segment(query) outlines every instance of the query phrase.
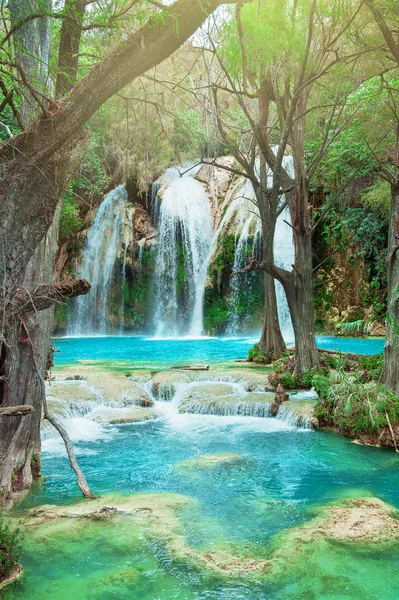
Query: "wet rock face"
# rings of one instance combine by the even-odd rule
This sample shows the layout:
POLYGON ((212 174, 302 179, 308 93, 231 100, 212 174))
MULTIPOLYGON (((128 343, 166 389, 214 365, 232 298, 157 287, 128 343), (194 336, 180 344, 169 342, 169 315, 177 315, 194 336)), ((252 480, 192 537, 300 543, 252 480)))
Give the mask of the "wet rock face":
POLYGON ((314 400, 297 400, 289 400, 280 405, 276 416, 297 427, 317 429, 319 428, 319 420, 314 416, 316 401, 314 400))
POLYGON ((181 383, 190 383, 190 377, 184 373, 173 371, 166 371, 164 372, 160 372, 154 375, 151 381, 152 393, 155 398, 168 401, 172 399, 176 392, 176 386, 181 383))

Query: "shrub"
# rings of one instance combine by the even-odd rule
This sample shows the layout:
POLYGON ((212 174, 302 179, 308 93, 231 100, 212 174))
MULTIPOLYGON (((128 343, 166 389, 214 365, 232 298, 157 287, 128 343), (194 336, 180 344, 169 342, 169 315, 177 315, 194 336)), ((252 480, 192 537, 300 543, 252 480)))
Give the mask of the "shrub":
POLYGON ((263 350, 261 344, 257 343, 249 350, 248 356, 248 360, 252 362, 263 364, 268 364, 271 362, 272 356, 269 354, 268 356, 263 350))
POLYGON ((13 568, 20 560, 22 535, 19 528, 12 530, 4 519, 4 515, 0 511, 0 580, 9 574, 13 568))
MULTIPOLYGON (((316 414, 322 425, 334 425, 343 433, 351 437, 364 434, 376 439, 389 422, 396 424, 399 420, 399 398, 390 390, 381 384, 374 382, 364 383, 362 374, 348 375, 341 366, 338 370, 336 383, 329 388, 321 386, 320 400, 316 407, 316 414)), ((376 363, 376 357, 372 357, 376 363)))

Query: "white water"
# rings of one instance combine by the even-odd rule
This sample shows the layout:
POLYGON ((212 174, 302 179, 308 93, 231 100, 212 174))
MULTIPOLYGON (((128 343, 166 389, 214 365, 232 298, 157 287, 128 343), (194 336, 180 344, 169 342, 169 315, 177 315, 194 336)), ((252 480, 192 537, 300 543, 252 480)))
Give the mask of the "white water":
POLYGON ((160 193, 162 200, 159 209, 158 225, 159 236, 154 277, 155 296, 154 301, 154 325, 156 337, 174 337, 180 335, 187 335, 191 337, 200 337, 203 332, 203 302, 208 263, 207 260, 212 239, 212 224, 209 200, 201 184, 193 178, 193 170, 181 177, 177 168, 170 168, 159 181, 161 188, 160 193), (179 264, 183 267, 183 271, 178 269, 179 264))
MULTIPOLYGON (((106 317, 112 280, 120 245, 123 219, 127 204, 127 193, 123 185, 114 189, 105 197, 96 214, 93 224, 89 230, 84 245, 81 264, 77 270, 77 276, 89 280, 91 287, 89 294, 79 297, 75 302, 71 324, 68 333, 72 335, 83 335, 93 333, 104 334, 109 332, 106 317)), ((125 263, 123 269, 123 281, 125 274, 125 263)))
MULTIPOLYGON (((251 254, 260 259, 256 254, 262 236, 260 216, 255 201, 255 195, 251 183, 241 178, 238 182, 233 198, 222 220, 214 237, 208 261, 208 265, 217 252, 219 239, 229 231, 235 231, 235 255, 233 269, 233 273, 239 272, 250 262, 251 254)), ((294 249, 290 214, 287 207, 277 219, 274 241, 274 259, 277 266, 290 270, 294 261, 294 249)), ((229 300, 229 309, 227 325, 227 335, 238 335, 244 324, 240 315, 240 298, 250 291, 255 273, 251 273, 244 276, 240 274, 231 277, 231 292, 229 300)), ((277 302, 280 326, 285 340, 293 340, 293 331, 291 319, 284 289, 279 282, 275 280, 277 302)), ((283 160, 283 166, 292 178, 295 174, 292 156, 286 156, 283 160)), ((269 175, 268 184, 272 186, 272 179, 269 175)), ((281 202, 286 201, 283 196, 281 202)))
MULTIPOLYGON (((200 435, 210 430, 219 430, 222 434, 228 427, 230 432, 256 431, 269 432, 309 429, 309 423, 304 420, 298 425, 298 417, 282 406, 276 418, 271 418, 269 404, 262 399, 261 387, 259 391, 259 402, 247 401, 246 382, 234 378, 224 377, 208 378, 201 376, 188 383, 176 383, 174 392, 166 399, 156 399, 152 393, 152 381, 135 380, 136 384, 154 400, 154 413, 171 429, 184 431, 185 435, 200 435), (210 406, 208 402, 192 402, 191 412, 180 412, 179 406, 195 388, 200 389, 202 384, 208 387, 213 385, 218 386, 222 382, 230 383, 236 401, 229 403, 215 393, 215 400, 210 406)), ((88 442, 111 439, 118 431, 118 426, 106 424, 110 414, 122 416, 128 407, 136 404, 135 399, 122 397, 117 401, 111 401, 106 398, 103 391, 85 382, 65 381, 61 385, 74 389, 74 401, 68 401, 52 396, 52 387, 47 385, 48 401, 56 400, 56 408, 57 416, 66 429, 75 446, 76 454, 91 454, 96 451, 87 447, 88 442), (92 395, 92 399, 87 399, 88 390, 92 395), (79 447, 82 442, 85 447, 79 447)), ((57 432, 47 422, 43 421, 42 428, 43 451, 52 454, 65 454, 65 447, 57 432)), ((291 399, 305 399, 318 397, 314 391, 293 394, 291 399)), ((148 421, 132 423, 136 427, 145 425, 148 421)))

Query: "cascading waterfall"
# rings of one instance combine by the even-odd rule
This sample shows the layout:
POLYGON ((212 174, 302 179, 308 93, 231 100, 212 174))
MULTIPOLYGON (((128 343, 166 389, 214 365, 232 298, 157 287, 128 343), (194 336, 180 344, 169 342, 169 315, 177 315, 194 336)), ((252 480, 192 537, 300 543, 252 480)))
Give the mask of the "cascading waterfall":
MULTIPOLYGON (((209 251, 212 241, 212 223, 209 200, 201 184, 192 177, 196 172, 190 171, 181 177, 178 168, 170 168, 158 182, 161 186, 158 222, 159 235, 154 276, 155 297, 154 324, 157 337, 171 337, 181 335, 193 337, 201 336, 203 332, 203 302, 209 251)), ((156 200, 153 206, 158 206, 156 200)))
MULTIPOLYGON (((256 255, 262 237, 260 217, 255 202, 255 196, 251 183, 246 179, 243 183, 242 178, 236 187, 232 200, 222 220, 214 237, 210 261, 217 250, 219 237, 227 231, 232 229, 235 233, 235 249, 233 273, 237 273, 248 264, 252 255, 256 255)), ((294 259, 294 251, 291 226, 290 209, 286 208, 277 219, 274 241, 274 255, 276 264, 281 267, 290 270, 294 259)), ((240 274, 234 275, 231 279, 231 292, 229 300, 229 311, 227 321, 227 334, 236 336, 243 324, 240 313, 240 299, 242 295, 249 292, 251 283, 255 273, 249 273, 244 277, 240 274)), ((275 281, 278 311, 281 330, 286 339, 293 339, 292 325, 286 296, 282 285, 277 281, 275 281)), ((286 156, 283 160, 283 166, 292 178, 295 174, 292 156, 286 156)), ((272 180, 269 176, 268 184, 272 186, 272 180)))
MULTIPOLYGON (((77 298, 70 328, 70 333, 74 335, 90 334, 94 333, 103 334, 108 333, 107 318, 107 311, 111 286, 116 264, 120 249, 123 220, 127 204, 127 193, 124 186, 120 185, 106 195, 98 210, 92 226, 89 230, 84 245, 81 264, 77 271, 78 276, 87 279, 91 285, 90 294, 77 298)), ((122 269, 122 283, 125 277, 126 255, 127 247, 125 239, 125 259, 122 269)))
POLYGON ((252 187, 247 179, 245 183, 236 195, 232 204, 234 208, 235 250, 233 268, 233 274, 230 285, 231 291, 229 299, 229 307, 226 332, 229 335, 236 335, 239 329, 244 323, 241 317, 240 304, 240 300, 251 292, 257 274, 254 272, 248 273, 244 276, 239 272, 250 262, 251 256, 256 254, 257 247, 261 238, 261 224, 259 216, 256 213, 255 199, 252 187))

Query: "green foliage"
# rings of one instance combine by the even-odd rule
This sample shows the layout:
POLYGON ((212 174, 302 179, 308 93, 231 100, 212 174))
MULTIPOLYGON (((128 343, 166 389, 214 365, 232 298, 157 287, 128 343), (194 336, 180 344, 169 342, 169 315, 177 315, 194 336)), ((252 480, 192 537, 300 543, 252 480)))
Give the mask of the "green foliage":
POLYGON ((279 382, 286 390, 310 389, 313 387, 315 378, 320 377, 326 377, 329 371, 329 367, 311 368, 305 371, 304 375, 294 375, 293 371, 295 363, 295 359, 293 355, 287 355, 272 364, 274 373, 269 377, 269 381, 276 386, 279 382))
MULTIPOLYGON (((375 316, 379 319, 385 319, 386 305, 387 280, 386 273, 386 253, 389 223, 387 218, 382 216, 379 207, 373 208, 343 208, 335 207, 328 214, 322 223, 322 227, 318 233, 317 241, 320 252, 328 254, 336 250, 344 249, 348 246, 352 248, 352 260, 357 258, 365 262, 368 289, 364 290, 361 297, 364 307, 373 306, 375 316)), ((317 286, 315 306, 328 310, 332 299, 322 286, 317 286)), ((357 325, 340 324, 343 333, 350 333, 351 327, 355 333, 357 325)), ((363 325, 359 324, 358 332, 367 333, 368 326, 365 322, 363 325)), ((333 257, 324 265, 327 270, 335 266, 333 257)))
POLYGON ((380 380, 382 372, 384 357, 383 353, 371 356, 366 356, 360 357, 360 367, 364 370, 363 379, 370 379, 376 381, 380 380))
POLYGON ((337 324, 336 328, 338 332, 342 335, 364 334, 368 336, 372 323, 370 322, 366 322, 361 319, 353 321, 349 321, 337 324))
MULTIPOLYGON (((323 387, 315 413, 322 425, 331 425, 337 427, 343 434, 353 437, 360 435, 369 435, 373 440, 377 438, 387 424, 387 416, 392 423, 399 421, 399 398, 390 390, 381 384, 374 382, 365 383, 359 374, 349 375, 345 372, 342 362, 338 369, 335 385, 323 387)), ((377 359, 373 356, 373 364, 377 363, 377 359)))
POLYGON ((330 390, 332 382, 331 377, 327 375, 319 373, 314 373, 312 380, 312 385, 315 390, 320 398, 326 398, 330 390))
POLYGON ((21 545, 22 539, 22 535, 19 528, 11 529, 6 521, 2 512, 0 512, 0 580, 10 573, 15 565, 18 563, 22 550, 21 545))
POLYGON ((228 312, 228 306, 225 298, 209 298, 209 290, 207 290, 206 299, 206 304, 204 322, 204 328, 207 334, 213 335, 217 334, 221 334, 225 332, 228 312))
POLYGON ((249 351, 248 356, 248 360, 260 364, 269 364, 273 357, 269 354, 265 354, 264 350, 261 344, 257 342, 249 351))
POLYGON ((77 199, 72 193, 71 191, 67 191, 64 195, 61 201, 61 206, 60 229, 59 231, 61 239, 65 239, 75 234, 82 227, 82 222, 79 217, 79 207, 77 199))
POLYGON ((174 130, 171 137, 173 147, 177 155, 181 153, 191 153, 196 151, 198 155, 202 154, 202 150, 206 145, 206 131, 199 111, 191 110, 183 110, 177 112, 174 118, 174 130))
POLYGON ((360 200, 365 208, 374 212, 378 212, 384 220, 388 219, 390 214, 391 194, 391 188, 389 182, 382 180, 378 180, 361 194, 360 200))

